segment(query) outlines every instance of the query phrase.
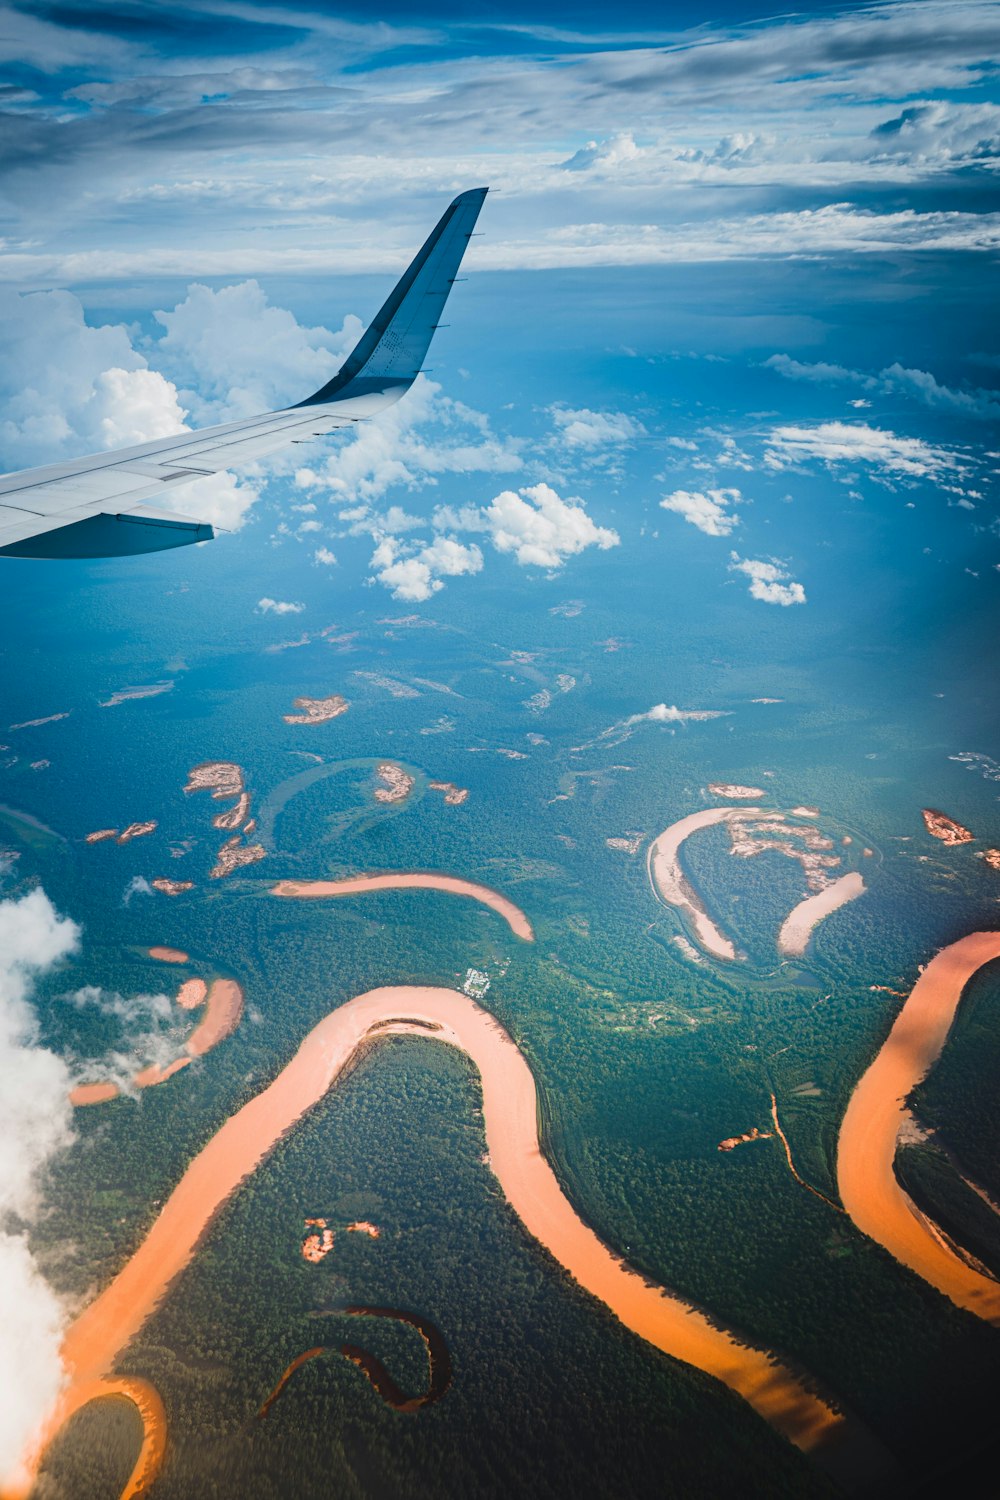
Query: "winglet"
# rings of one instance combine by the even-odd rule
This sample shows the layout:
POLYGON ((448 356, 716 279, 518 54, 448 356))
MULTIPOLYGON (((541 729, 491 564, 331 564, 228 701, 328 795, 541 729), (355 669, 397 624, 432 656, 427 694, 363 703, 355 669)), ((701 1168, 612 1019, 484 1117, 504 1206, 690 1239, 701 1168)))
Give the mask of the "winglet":
POLYGON ((337 375, 298 406, 319 406, 331 401, 378 394, 394 400, 404 393, 418 375, 488 190, 484 187, 465 191, 452 202, 337 375))

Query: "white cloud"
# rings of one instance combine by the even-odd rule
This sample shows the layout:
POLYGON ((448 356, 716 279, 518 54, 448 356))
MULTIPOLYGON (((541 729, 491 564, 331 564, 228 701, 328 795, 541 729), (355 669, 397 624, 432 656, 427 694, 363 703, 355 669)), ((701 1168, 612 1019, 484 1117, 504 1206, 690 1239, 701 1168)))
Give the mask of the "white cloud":
POLYGON ((564 170, 574 172, 617 171, 627 163, 637 162, 643 155, 642 149, 638 147, 631 132, 625 131, 603 141, 591 140, 560 165, 564 170))
POLYGON ((706 721, 729 715, 726 711, 698 710, 682 710, 674 706, 661 703, 655 705, 648 711, 630 716, 624 721, 624 725, 635 725, 643 722, 664 723, 681 723, 691 721, 706 721))
POLYGON ((742 559, 734 551, 731 555, 730 570, 742 573, 751 579, 749 591, 752 597, 762 602, 786 606, 805 603, 806 597, 803 585, 790 580, 787 571, 773 559, 767 560, 742 559))
MULTIPOLYGON (((995 419, 1000 413, 1000 401, 996 392, 982 389, 957 390, 940 383, 932 373, 916 368, 903 366, 897 362, 874 375, 834 364, 801 362, 785 354, 774 354, 763 365, 789 379, 819 384, 852 383, 867 391, 891 395, 903 394, 928 406, 972 418, 995 419)), ((849 404, 856 408, 870 407, 870 401, 862 398, 851 400, 849 404)))
POLYGON ((172 375, 200 426, 237 419, 282 407, 311 394, 328 380, 364 331, 359 319, 350 314, 336 333, 322 327, 303 327, 289 310, 272 306, 259 284, 252 279, 216 290, 195 283, 187 288, 187 297, 170 311, 159 311, 154 315, 166 332, 154 343, 156 361, 172 375))
POLYGON ((796 360, 783 353, 776 353, 764 361, 764 368, 771 369, 789 379, 821 384, 845 382, 854 383, 864 383, 865 377, 859 371, 835 364, 823 362, 804 362, 796 360))
POLYGON ((271 613, 278 615, 298 614, 304 611, 305 605, 299 602, 280 601, 265 596, 260 599, 255 608, 255 612, 263 614, 271 613))
POLYGON ((594 545, 603 550, 619 545, 620 538, 614 530, 597 526, 578 500, 564 500, 547 484, 542 483, 518 491, 503 491, 485 509, 484 514, 494 546, 499 552, 512 554, 521 566, 538 566, 551 569, 559 568, 566 558, 594 545))
POLYGON ((549 408, 559 442, 569 449, 594 450, 609 446, 621 446, 629 443, 645 431, 641 423, 620 411, 593 411, 587 408, 573 409, 558 404, 549 408))
POLYGON ((0 457, 7 467, 24 467, 183 431, 185 416, 175 387, 160 374, 148 368, 144 357, 134 349, 129 330, 122 325, 89 326, 78 298, 64 291, 21 296, 0 293, 0 314, 4 327, 4 359, 0 368, 0 457))
POLYGON ((706 493, 677 490, 660 501, 661 508, 680 515, 687 521, 709 536, 718 537, 729 536, 735 527, 740 524, 739 518, 729 507, 740 503, 742 497, 738 489, 711 490, 706 493))
POLYGON ((905 437, 861 423, 826 422, 809 427, 792 425, 777 427, 769 435, 765 463, 776 470, 812 459, 828 463, 865 463, 877 470, 896 475, 933 478, 959 467, 957 459, 945 450, 915 438, 905 437))
MULTIPOLYGON (((187 398, 134 347, 132 332, 123 325, 89 326, 79 300, 65 291, 24 296, 0 295, 0 313, 5 327, 5 357, 0 373, 0 463, 15 469, 153 440, 187 430, 187 398)), ((259 491, 224 472, 174 487, 162 497, 163 505, 228 530, 238 529, 259 491)), ((148 352, 155 359, 161 344, 151 344, 148 352)))
POLYGON ((72 1140, 68 1069, 64 1061, 39 1044, 39 1026, 30 998, 35 979, 76 949, 80 931, 74 923, 58 916, 44 892, 38 888, 21 898, 0 902, 0 1325, 3 1329, 0 1352, 0 1481, 13 1477, 20 1455, 53 1403, 63 1378, 59 1354, 64 1309, 32 1258, 27 1238, 11 1217, 27 1222, 39 1211, 42 1176, 47 1163, 72 1140))
MULTIPOLYGON (((338 444, 316 468, 302 468, 296 475, 296 485, 311 492, 329 491, 331 497, 356 508, 359 502, 369 505, 382 498, 390 488, 416 488, 437 483, 437 476, 447 473, 512 472, 523 466, 515 444, 494 437, 485 417, 442 395, 440 386, 421 374, 405 397, 374 420, 356 427, 351 441, 338 444)), ((368 514, 363 510, 353 518, 362 521, 368 514)), ((400 519, 406 514, 398 507, 392 508, 400 519)), ((383 518, 379 518, 379 529, 386 529, 383 518)))
POLYGON ((441 536, 415 553, 408 555, 403 546, 395 537, 384 537, 376 548, 371 561, 374 578, 391 590, 394 598, 410 602, 424 602, 444 587, 441 578, 479 573, 483 565, 482 552, 474 545, 465 545, 452 538, 441 536))
POLYGON ((314 561, 319 564, 330 566, 336 565, 337 561, 335 554, 329 549, 325 547, 319 547, 314 553, 314 561))

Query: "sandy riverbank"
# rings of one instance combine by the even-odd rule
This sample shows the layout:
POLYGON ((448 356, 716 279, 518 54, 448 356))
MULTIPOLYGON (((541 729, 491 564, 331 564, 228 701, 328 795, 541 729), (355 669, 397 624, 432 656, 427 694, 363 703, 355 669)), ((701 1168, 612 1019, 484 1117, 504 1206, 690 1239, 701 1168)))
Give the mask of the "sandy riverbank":
POLYGON ((777 946, 781 953, 790 956, 799 956, 804 954, 813 930, 822 920, 847 903, 863 894, 866 889, 863 878, 859 872, 848 872, 821 890, 798 903, 785 918, 779 933, 777 946))
POLYGON ((311 881, 285 880, 272 887, 270 894, 287 898, 328 898, 384 890, 421 888, 441 891, 477 900, 503 916, 515 934, 525 941, 533 941, 534 933, 528 918, 512 901, 488 887, 453 876, 431 873, 407 872, 392 872, 357 876, 334 881, 311 881))
POLYGON ((709 916, 697 894, 684 875, 679 862, 679 850, 687 838, 697 830, 737 817, 748 817, 765 811, 755 807, 714 807, 689 815, 670 826, 651 844, 647 862, 650 880, 655 893, 665 902, 687 913, 704 948, 718 958, 735 960, 738 956, 735 946, 722 932, 709 916))
POLYGON ((531 1069, 510 1037, 491 1016, 460 992, 438 987, 400 986, 369 991, 327 1015, 310 1033, 274 1082, 227 1120, 187 1168, 137 1250, 119 1274, 77 1318, 66 1334, 61 1352, 69 1381, 32 1454, 26 1456, 21 1485, 8 1483, 1 1493, 8 1500, 26 1494, 43 1450, 71 1413, 90 1398, 191 1258, 216 1213, 292 1126, 335 1084, 363 1042, 382 1035, 407 1033, 433 1037, 466 1053, 482 1077, 485 1133, 492 1169, 521 1223, 584 1289, 603 1302, 624 1325, 658 1349, 723 1381, 784 1435, 805 1451, 835 1442, 842 1456, 855 1445, 864 1463, 870 1441, 805 1387, 800 1379, 761 1350, 750 1348, 692 1307, 640 1276, 603 1244, 572 1208, 543 1154, 538 1134, 538 1102, 531 1069))
POLYGON ((907 1115, 905 1100, 912 1089, 928 1072, 941 1053, 967 982, 980 967, 1000 956, 1000 932, 977 932, 962 938, 937 954, 925 968, 899 1013, 883 1047, 854 1090, 840 1129, 837 1163, 838 1187, 845 1209, 859 1229, 961 1307, 1000 1327, 1000 1284, 974 1270, 954 1252, 900 1186, 893 1171, 898 1135, 907 1115))

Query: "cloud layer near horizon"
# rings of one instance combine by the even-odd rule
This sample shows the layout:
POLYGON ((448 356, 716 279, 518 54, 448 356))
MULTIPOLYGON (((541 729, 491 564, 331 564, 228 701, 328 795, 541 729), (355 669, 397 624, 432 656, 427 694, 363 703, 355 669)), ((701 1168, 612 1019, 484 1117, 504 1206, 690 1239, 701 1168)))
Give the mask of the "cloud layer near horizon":
POLYGON ((559 24, 480 25, 429 5, 418 24, 347 20, 307 6, 279 11, 259 0, 233 5, 136 0, 127 19, 70 4, 43 16, 9 9, 5 31, 25 83, 9 91, 0 172, 8 193, 0 278, 37 284, 156 274, 243 277, 263 272, 328 272, 332 242, 340 271, 396 269, 455 190, 484 181, 504 190, 471 262, 499 268, 644 264, 683 260, 996 247, 1000 223, 989 189, 1000 155, 1000 106, 984 96, 1000 53, 1000 10, 993 0, 896 0, 740 23, 677 24, 666 9, 658 25, 626 11, 598 20, 574 10, 559 24), (899 193, 917 189, 936 199, 899 207, 899 193), (67 216, 86 184, 87 214, 67 216), (211 244, 202 230, 206 213, 214 217, 211 244), (145 14, 162 24, 146 29, 134 21, 145 14))

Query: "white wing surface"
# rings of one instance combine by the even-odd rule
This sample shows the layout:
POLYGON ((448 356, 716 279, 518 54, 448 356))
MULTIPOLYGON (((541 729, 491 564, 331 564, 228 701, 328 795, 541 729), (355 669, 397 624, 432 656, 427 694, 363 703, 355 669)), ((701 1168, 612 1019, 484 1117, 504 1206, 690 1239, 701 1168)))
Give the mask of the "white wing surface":
POLYGON ((447 210, 338 374, 311 397, 291 408, 160 440, 0 477, 0 555, 28 558, 81 558, 143 553, 211 539, 213 527, 165 509, 157 503, 165 489, 259 459, 290 443, 310 441, 373 416, 399 399, 418 375, 488 189, 478 188, 459 195, 447 210))

